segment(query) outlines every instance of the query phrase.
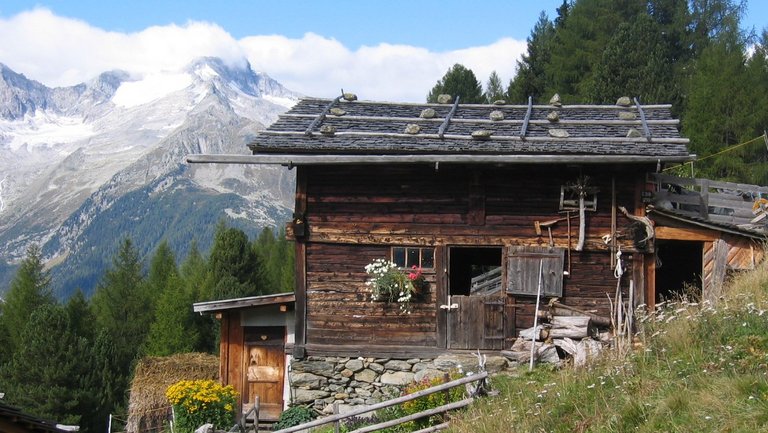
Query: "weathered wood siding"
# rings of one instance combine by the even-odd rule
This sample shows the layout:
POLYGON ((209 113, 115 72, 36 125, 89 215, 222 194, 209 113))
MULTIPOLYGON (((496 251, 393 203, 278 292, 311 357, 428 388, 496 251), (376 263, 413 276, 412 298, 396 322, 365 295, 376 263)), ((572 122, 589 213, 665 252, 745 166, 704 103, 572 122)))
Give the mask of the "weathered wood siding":
MULTIPOLYGON (((436 266, 435 272, 425 274, 431 285, 424 300, 416 303, 411 315, 399 314, 398 306, 369 301, 364 266, 377 258, 389 258, 391 246, 504 246, 521 245, 548 246, 549 240, 546 229, 537 237, 533 223, 564 217, 559 211, 560 186, 575 182, 580 173, 590 177, 590 185, 599 189, 597 212, 587 212, 587 240, 584 252, 574 251, 578 236, 578 212, 571 212, 570 247, 570 276, 564 278, 562 302, 607 314, 609 306, 607 295, 614 296, 616 283, 611 266, 610 249, 600 237, 611 233, 611 179, 615 178, 616 204, 634 211, 639 197, 637 189, 644 172, 640 167, 604 167, 529 166, 485 167, 413 165, 389 166, 370 165, 353 167, 299 167, 300 193, 297 197, 297 209, 303 209, 308 233, 297 238, 305 255, 306 344, 339 347, 361 345, 376 346, 445 347, 440 306, 447 296, 443 266, 436 266)), ((535 297, 507 295, 509 304, 515 304, 515 326, 519 329, 532 325, 535 297)), ((552 227, 553 242, 557 248, 569 248, 567 222, 562 220, 552 227)), ((632 274, 632 241, 620 238, 625 267, 624 291, 632 274)), ((616 220, 619 231, 628 227, 631 222, 619 213, 616 220)), ((437 248, 436 262, 442 263, 446 248, 437 248)))

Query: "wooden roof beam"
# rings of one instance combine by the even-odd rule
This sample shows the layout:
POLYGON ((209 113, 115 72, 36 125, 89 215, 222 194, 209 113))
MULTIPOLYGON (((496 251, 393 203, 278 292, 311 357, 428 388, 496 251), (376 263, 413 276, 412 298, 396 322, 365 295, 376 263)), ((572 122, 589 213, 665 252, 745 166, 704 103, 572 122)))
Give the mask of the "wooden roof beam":
POLYGON ((650 130, 648 124, 644 111, 637 97, 634 97, 634 101, 640 115, 643 128, 646 139, 650 142, 652 139, 652 135, 650 130))
POLYGON ((457 109, 459 102, 461 96, 457 95, 453 106, 439 128, 438 133, 439 138, 443 138, 445 132, 449 126, 451 119, 454 115, 457 109))
POLYGON ((314 128, 320 123, 324 120, 327 114, 338 102, 342 98, 342 94, 334 99, 328 104, 326 106, 322 112, 316 117, 305 131, 304 134, 308 136, 312 136, 314 128))
POLYGON ((528 124, 529 124, 532 112, 532 96, 529 96, 528 100, 528 104, 526 114, 524 118, 523 123, 521 128, 520 137, 524 139, 527 133, 528 124))

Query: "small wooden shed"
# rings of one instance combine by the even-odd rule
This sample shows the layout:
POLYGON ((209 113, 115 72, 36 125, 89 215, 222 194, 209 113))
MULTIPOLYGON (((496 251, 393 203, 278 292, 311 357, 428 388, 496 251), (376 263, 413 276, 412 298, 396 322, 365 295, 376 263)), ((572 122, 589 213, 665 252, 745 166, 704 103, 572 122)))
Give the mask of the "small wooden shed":
POLYGON ((226 385, 232 385, 240 395, 241 414, 247 413, 259 396, 259 420, 275 421, 290 400, 290 389, 286 379, 291 357, 290 351, 294 342, 294 311, 295 297, 293 293, 276 294, 198 303, 193 304, 194 312, 215 314, 216 318, 220 320, 220 381, 226 385))

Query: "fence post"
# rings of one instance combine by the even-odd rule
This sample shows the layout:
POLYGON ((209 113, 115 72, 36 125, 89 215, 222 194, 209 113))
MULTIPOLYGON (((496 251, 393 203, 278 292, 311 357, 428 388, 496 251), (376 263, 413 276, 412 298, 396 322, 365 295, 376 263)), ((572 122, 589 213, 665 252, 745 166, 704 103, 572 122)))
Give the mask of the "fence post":
POLYGON ((112 421, 112 415, 110 412, 109 416, 108 427, 107 433, 111 433, 112 421))
MULTIPOLYGON (((339 403, 340 402, 336 401, 333 404, 333 414, 338 416, 339 412, 339 403)), ((340 426, 341 420, 336 420, 334 423, 334 432, 336 433, 340 433, 340 426)))

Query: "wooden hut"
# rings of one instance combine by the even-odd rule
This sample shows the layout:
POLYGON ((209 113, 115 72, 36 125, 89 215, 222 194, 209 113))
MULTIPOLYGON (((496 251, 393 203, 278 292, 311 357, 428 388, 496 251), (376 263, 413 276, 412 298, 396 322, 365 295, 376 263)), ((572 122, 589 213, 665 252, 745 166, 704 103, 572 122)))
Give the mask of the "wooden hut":
POLYGON ((508 347, 521 329, 532 326, 539 279, 543 297, 606 315, 611 305, 608 296, 619 287, 627 301, 632 284, 635 304, 645 303, 647 270, 654 262, 654 240, 643 223, 645 191, 652 191, 645 175, 667 165, 692 160, 668 105, 640 105, 624 97, 615 105, 561 105, 556 99, 547 105, 474 105, 386 103, 338 99, 305 98, 250 143, 253 156, 203 156, 189 161, 279 164, 296 169, 297 185, 294 221, 289 225, 289 234, 296 242, 296 356, 327 355, 400 358, 433 356, 453 350, 500 350, 508 347), (404 268, 421 267, 429 285, 407 316, 391 303, 371 301, 364 267, 379 257, 393 261, 404 268), (495 279, 499 282, 490 290, 476 289, 495 279), (623 278, 615 278, 617 262, 622 264, 623 278))
POLYGON ((292 293, 279 294, 195 303, 193 307, 194 312, 213 314, 220 320, 220 379, 223 384, 233 386, 240 396, 240 414, 247 414, 259 397, 259 420, 273 421, 277 419, 290 400, 290 391, 286 377, 287 369, 290 363, 289 351, 294 341, 294 306, 295 298, 292 293))

